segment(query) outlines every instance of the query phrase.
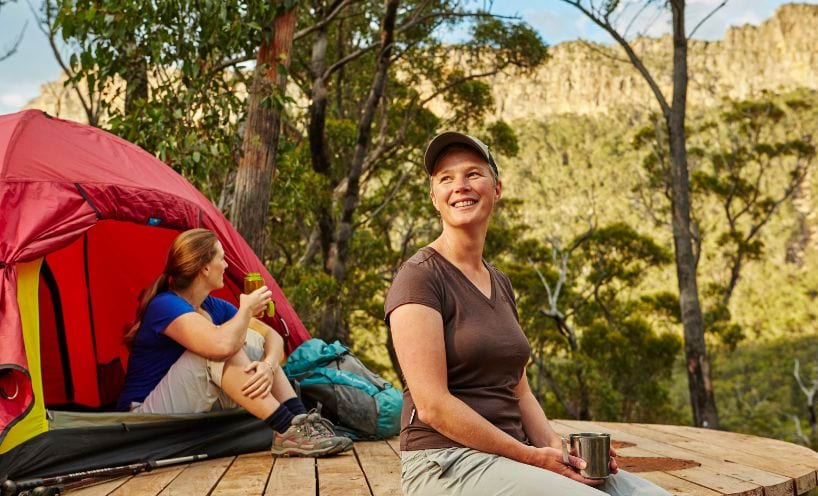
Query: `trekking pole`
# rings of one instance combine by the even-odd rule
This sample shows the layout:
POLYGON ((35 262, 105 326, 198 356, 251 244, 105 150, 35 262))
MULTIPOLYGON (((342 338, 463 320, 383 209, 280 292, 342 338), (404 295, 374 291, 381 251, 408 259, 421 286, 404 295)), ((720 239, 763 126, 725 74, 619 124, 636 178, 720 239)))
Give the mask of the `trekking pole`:
POLYGON ((9 479, 2 483, 2 495, 7 496, 12 496, 34 488, 62 485, 74 481, 83 479, 111 477, 123 475, 134 475, 144 471, 150 471, 157 468, 173 465, 193 462, 207 458, 207 454, 202 454, 159 460, 153 460, 125 465, 71 473, 65 475, 15 481, 9 479))

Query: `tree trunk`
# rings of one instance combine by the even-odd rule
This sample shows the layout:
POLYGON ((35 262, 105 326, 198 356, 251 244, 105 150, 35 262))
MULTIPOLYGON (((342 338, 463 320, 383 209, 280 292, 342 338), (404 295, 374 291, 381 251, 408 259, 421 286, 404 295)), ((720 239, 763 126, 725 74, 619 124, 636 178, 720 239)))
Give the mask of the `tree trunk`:
POLYGON ((129 67, 123 76, 126 82, 126 92, 124 106, 124 111, 125 115, 131 115, 134 111, 134 102, 137 100, 147 101, 148 97, 148 90, 147 61, 143 58, 138 59, 140 60, 135 61, 133 66, 129 67))
POLYGON ((673 102, 666 122, 670 141, 671 163, 672 225, 682 321, 684 331, 686 363, 691 404, 695 426, 718 428, 718 419, 711 377, 710 363, 706 353, 704 334, 704 323, 698 294, 696 267, 690 225, 690 195, 685 132, 686 93, 688 81, 687 62, 687 40, 684 23, 685 0, 672 0, 674 57, 673 64, 673 102))
POLYGON ((272 35, 263 41, 260 47, 252 86, 249 97, 249 107, 242 147, 242 154, 236 178, 235 194, 231 215, 233 224, 263 262, 267 238, 266 229, 270 195, 270 188, 275 172, 276 151, 279 139, 282 108, 267 101, 276 91, 284 93, 286 85, 286 69, 289 65, 297 14, 295 8, 279 12, 273 22, 272 35), (284 67, 285 71, 279 71, 279 63, 284 67))
POLYGON ((325 272, 329 273, 329 254, 335 224, 332 212, 332 194, 336 184, 331 175, 331 166, 325 132, 326 122, 326 110, 328 102, 328 92, 326 76, 326 57, 328 40, 327 27, 319 29, 313 46, 311 58, 310 71, 313 82, 311 90, 311 102, 309 108, 310 120, 308 126, 308 134, 312 167, 315 172, 326 177, 328 181, 328 191, 316 195, 318 223, 319 240, 323 259, 325 272))
MULTIPOLYGON (((349 244, 354 230, 352 221, 359 202, 359 185, 363 164, 371 143, 371 131, 376 111, 384 91, 391 62, 390 57, 399 0, 386 0, 384 17, 381 32, 381 46, 370 91, 359 122, 355 150, 347 174, 347 181, 339 223, 335 230, 333 242, 330 251, 328 269, 339 285, 344 285, 349 244)), ((319 333, 323 338, 347 340, 349 335, 340 318, 341 310, 340 298, 336 294, 328 300, 325 306, 319 333)))

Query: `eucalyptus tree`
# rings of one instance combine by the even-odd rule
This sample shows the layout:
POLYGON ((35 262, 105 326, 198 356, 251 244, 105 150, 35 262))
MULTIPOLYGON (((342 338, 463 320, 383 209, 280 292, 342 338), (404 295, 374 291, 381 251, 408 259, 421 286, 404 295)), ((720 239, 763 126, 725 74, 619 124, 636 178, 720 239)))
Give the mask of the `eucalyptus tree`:
POLYGON ((287 74, 295 31, 297 15, 296 1, 278 2, 271 26, 265 29, 262 42, 259 48, 248 100, 248 109, 243 139, 241 156, 237 172, 231 219, 234 225, 262 260, 267 242, 267 224, 271 186, 276 170, 277 149, 279 141, 283 108, 281 96, 286 94, 287 74))
MULTIPOLYGON (((742 327, 733 321, 729 307, 746 266, 764 257, 765 245, 763 233, 777 212, 804 187, 807 175, 814 166, 816 151, 809 134, 797 132, 799 122, 808 121, 812 105, 809 100, 794 95, 782 96, 769 94, 757 100, 731 101, 688 124, 689 153, 693 169, 691 173, 692 213, 699 228, 698 241, 706 237, 714 240, 708 247, 698 244, 697 252, 712 251, 710 269, 701 281, 706 289, 703 301, 706 334, 716 336, 732 350, 745 337, 742 327)), ((634 139, 635 148, 647 151, 643 163, 647 176, 645 184, 638 186, 640 198, 654 214, 668 211, 666 197, 670 187, 668 180, 669 161, 665 152, 667 136, 662 128, 649 126, 638 131, 634 139)), ((797 252, 804 249, 802 236, 810 236, 798 229, 793 233, 796 243, 787 243, 788 257, 797 257, 797 252)))
POLYGON ((718 428, 718 417, 704 332, 705 328, 697 277, 696 227, 691 224, 690 183, 685 125, 687 108, 688 66, 688 41, 699 27, 717 10, 726 4, 725 0, 706 16, 689 32, 686 27, 686 0, 649 0, 639 1, 603 0, 559 0, 574 7, 610 35, 624 51, 628 60, 647 83, 659 106, 668 138, 669 176, 671 211, 671 219, 679 297, 684 334, 688 386, 694 422, 697 426, 718 428), (628 38, 628 32, 640 15, 650 6, 670 10, 672 30, 672 88, 670 96, 659 85, 657 75, 648 68, 628 38), (633 8, 635 13, 630 22, 622 22, 623 9, 633 8))
POLYGON ((301 267, 321 270, 331 283, 315 322, 323 339, 349 340, 350 319, 357 306, 351 302, 371 300, 384 287, 363 290, 360 281, 373 272, 389 277, 396 266, 393 253, 388 260, 373 260, 371 256, 379 251, 376 242, 399 247, 401 253, 417 238, 420 221, 405 215, 418 207, 406 207, 427 197, 417 189, 424 181, 422 169, 418 165, 424 144, 441 128, 450 126, 484 132, 498 144, 512 142, 507 124, 487 121, 494 103, 485 79, 506 70, 530 70, 546 58, 545 46, 531 28, 514 18, 502 18, 468 2, 423 0, 379 1, 314 1, 305 11, 317 19, 317 28, 308 35, 310 45, 302 44, 296 49, 292 75, 310 102, 304 117, 311 175, 319 186, 311 195, 311 224, 300 261, 301 267), (452 37, 451 32, 465 33, 458 38, 452 37))
POLYGON ((136 2, 128 0, 49 0, 44 5, 43 22, 55 55, 68 77, 67 84, 76 89, 90 124, 102 126, 152 152, 187 177, 209 197, 226 209, 231 195, 223 195, 225 184, 231 183, 241 152, 240 127, 247 113, 247 90, 252 72, 237 66, 235 61, 253 57, 269 29, 277 11, 272 3, 250 0, 217 2, 169 1, 136 2))
MULTIPOLYGON (((285 92, 268 83, 260 108, 279 111, 282 138, 274 150, 272 141, 263 144, 267 170, 278 177, 270 187, 270 177, 252 180, 262 193, 272 187, 264 228, 264 260, 284 284, 302 316, 323 338, 348 340, 350 327, 363 311, 371 326, 378 300, 403 255, 434 229, 435 218, 428 210, 422 168, 417 166, 425 143, 444 126, 478 132, 497 149, 515 144, 511 127, 491 118, 494 102, 486 78, 508 70, 529 70, 546 58, 546 47, 532 29, 515 18, 503 18, 481 8, 482 3, 434 0, 343 0, 302 2, 298 4, 240 0, 209 2, 51 0, 44 9, 45 26, 72 85, 82 96, 89 122, 105 127, 151 151, 184 174, 225 211, 231 210, 243 144, 252 145, 250 114, 253 75, 273 67, 292 81, 285 92), (289 18, 292 33, 291 66, 264 57, 261 48, 276 35, 275 20, 285 11, 296 15, 289 18), (65 43, 71 56, 62 57, 58 44, 65 43)), ((267 206, 264 194, 249 194, 259 208, 267 206)))

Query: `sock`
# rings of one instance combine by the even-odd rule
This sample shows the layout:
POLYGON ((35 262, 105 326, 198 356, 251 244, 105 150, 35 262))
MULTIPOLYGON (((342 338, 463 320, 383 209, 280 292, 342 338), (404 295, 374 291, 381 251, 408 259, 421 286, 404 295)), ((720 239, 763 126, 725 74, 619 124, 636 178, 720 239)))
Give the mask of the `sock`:
POLYGON ((282 405, 287 407, 291 411, 293 415, 297 415, 307 413, 307 409, 297 396, 287 400, 282 403, 282 405))
POLYGON ((282 403, 264 422, 272 429, 280 433, 284 433, 291 425, 294 414, 282 403))

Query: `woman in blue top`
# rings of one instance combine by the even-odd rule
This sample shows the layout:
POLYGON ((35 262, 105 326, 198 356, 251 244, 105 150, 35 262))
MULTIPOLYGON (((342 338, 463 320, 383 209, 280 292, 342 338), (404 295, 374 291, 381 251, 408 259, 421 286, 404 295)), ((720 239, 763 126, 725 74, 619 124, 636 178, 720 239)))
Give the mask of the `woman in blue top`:
POLYGON ((265 285, 249 294, 241 294, 238 309, 227 301, 211 296, 211 292, 224 286, 223 278, 227 265, 223 248, 214 233, 205 229, 193 229, 179 234, 170 247, 164 272, 142 294, 136 320, 130 325, 125 338, 131 350, 125 384, 118 403, 119 410, 143 413, 175 414, 203 412, 212 409, 242 407, 266 423, 274 432, 272 451, 273 455, 319 456, 347 451, 353 444, 348 438, 335 435, 330 423, 314 412, 308 413, 279 366, 284 356, 283 340, 274 330, 252 316, 263 310, 271 299, 271 292, 265 285))

